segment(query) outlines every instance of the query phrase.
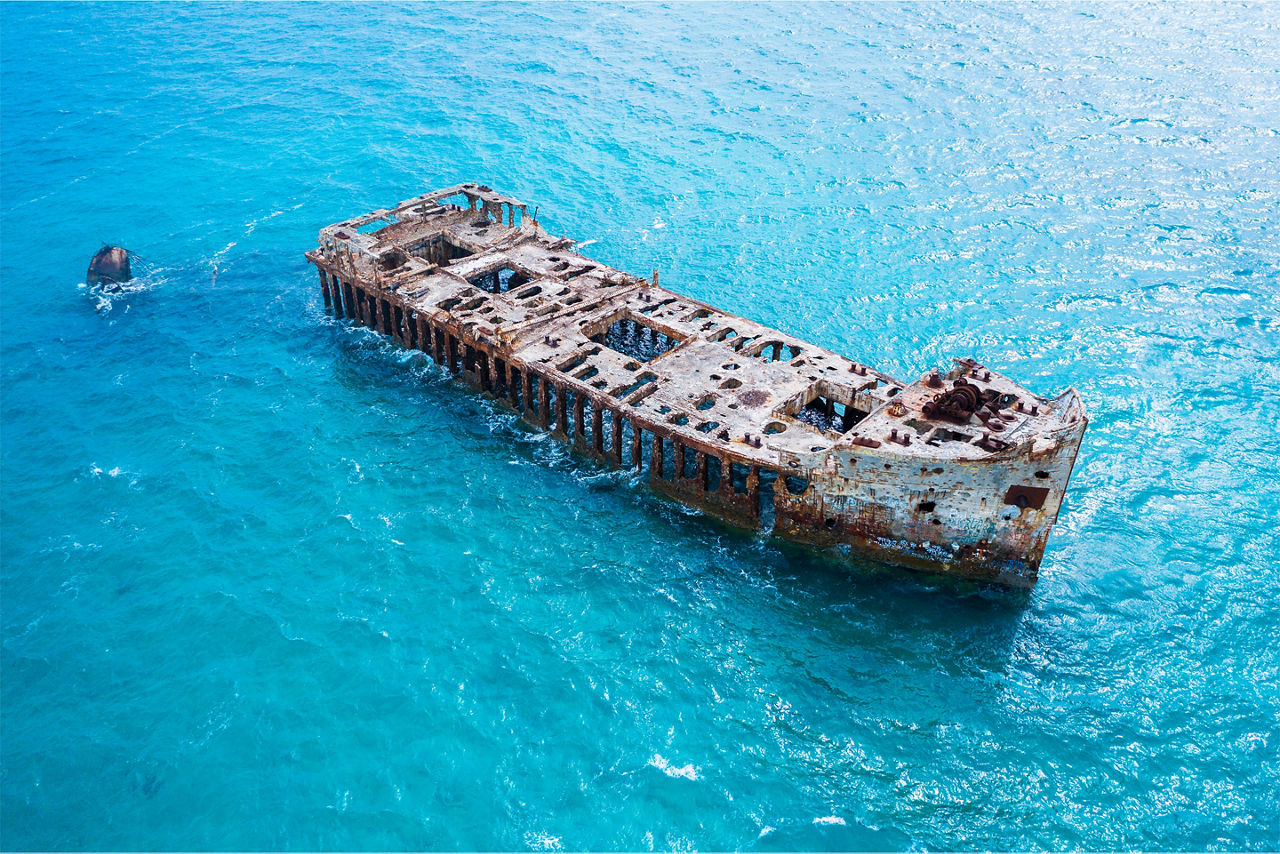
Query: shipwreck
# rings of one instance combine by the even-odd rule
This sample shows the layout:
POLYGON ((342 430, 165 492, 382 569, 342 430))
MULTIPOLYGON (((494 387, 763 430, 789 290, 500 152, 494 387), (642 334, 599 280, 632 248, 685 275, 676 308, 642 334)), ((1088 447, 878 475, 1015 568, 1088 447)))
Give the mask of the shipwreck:
POLYGON ((1084 405, 1073 388, 1052 399, 1042 398, 971 358, 958 359, 946 374, 933 371, 907 384, 870 367, 659 286, 658 277, 637 278, 577 253, 571 240, 547 235, 522 202, 469 182, 439 190, 323 228, 307 259, 318 268, 324 303, 336 313, 427 353, 434 361, 587 455, 609 466, 637 469, 657 492, 737 525, 820 547, 847 551, 891 564, 1025 587, 1033 585, 1088 422, 1084 405))

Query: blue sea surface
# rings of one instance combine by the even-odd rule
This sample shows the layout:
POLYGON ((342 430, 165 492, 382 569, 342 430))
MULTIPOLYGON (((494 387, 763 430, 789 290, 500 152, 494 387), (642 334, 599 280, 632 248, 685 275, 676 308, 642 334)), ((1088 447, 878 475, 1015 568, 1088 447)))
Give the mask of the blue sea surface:
POLYGON ((1280 846, 1280 19, 1276 5, 349 5, 4 5, 0 10, 0 450, 0 846, 7 849, 1274 849, 1280 846), (834 558, 720 525, 574 455, 445 375, 425 357, 326 314, 307 252, 321 226, 459 180, 484 182, 530 203, 548 230, 586 242, 590 256, 908 379, 969 355, 1048 396, 1076 386, 1092 419, 1036 589, 1021 594, 834 558), (102 294, 79 283, 103 241, 136 251, 140 276, 121 294, 102 294))

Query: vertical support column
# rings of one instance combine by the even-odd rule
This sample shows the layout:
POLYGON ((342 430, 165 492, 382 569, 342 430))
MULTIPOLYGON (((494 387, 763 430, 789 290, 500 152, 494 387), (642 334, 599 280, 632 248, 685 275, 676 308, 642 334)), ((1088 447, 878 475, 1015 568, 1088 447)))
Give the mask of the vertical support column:
POLYGON ((522 374, 512 363, 508 362, 506 366, 507 374, 506 380, 508 399, 512 408, 519 412, 521 407, 522 374))
POLYGON ((697 477, 698 487, 701 492, 707 492, 708 488, 708 458, 706 453, 696 451, 697 455, 697 477))
POLYGON ((550 401, 550 384, 545 376, 540 375, 538 384, 539 392, 539 398, 538 411, 539 421, 544 428, 549 428, 551 424, 550 401))
POLYGON ((343 282, 339 280, 343 290, 344 314, 349 319, 356 319, 356 305, 353 290, 350 282, 343 282))
POLYGON ((593 401, 592 406, 592 446, 597 455, 603 456, 604 450, 604 418, 607 412, 601 408, 598 404, 593 401))
POLYGON ((522 372, 521 376, 522 384, 522 398, 523 410, 526 416, 531 415, 533 411, 534 407, 532 399, 532 383, 531 374, 527 367, 522 372))
POLYGON ((613 421, 612 440, 612 454, 617 466, 622 469, 623 463, 622 455, 623 451, 622 445, 623 441, 623 419, 620 412, 612 412, 613 421))
POLYGON ((556 431, 560 433, 567 439, 569 435, 567 401, 565 389, 562 385, 555 385, 556 397, 556 431))
POLYGON ((437 365, 441 367, 446 367, 444 352, 444 337, 443 332, 439 330, 433 324, 428 326, 428 334, 430 339, 432 356, 437 365))
POLYGON ((575 444, 583 444, 585 439, 585 397, 580 393, 575 392, 574 411, 574 440, 575 444))
POLYGON ((355 294, 355 306, 356 310, 355 319, 362 325, 368 325, 366 320, 365 295, 363 288, 352 281, 351 286, 355 294))
POLYGON ((333 310, 336 317, 340 317, 344 316, 343 299, 341 292, 341 284, 340 280, 337 276, 329 275, 330 291, 333 310))
POLYGON ((759 467, 752 465, 749 470, 746 483, 747 493, 750 504, 750 516, 758 522, 759 520, 759 490, 760 484, 759 467))
POLYGON ((329 279, 328 275, 324 269, 317 267, 319 274, 324 305, 326 309, 331 307, 332 301, 329 284, 329 279))
POLYGON ((447 356, 446 359, 448 370, 454 374, 458 374, 459 365, 458 342, 453 335, 445 332, 447 356))
POLYGON ((650 481, 662 480, 664 471, 664 442, 662 437, 658 434, 654 432, 652 443, 650 461, 650 481))
POLYGON ((730 457, 721 457, 721 477, 718 492, 721 497, 727 500, 734 498, 733 477, 733 464, 730 457))
POLYGON ((631 419, 632 432, 631 453, 631 468, 639 471, 642 467, 643 462, 642 449, 642 429, 638 423, 633 419, 631 419))

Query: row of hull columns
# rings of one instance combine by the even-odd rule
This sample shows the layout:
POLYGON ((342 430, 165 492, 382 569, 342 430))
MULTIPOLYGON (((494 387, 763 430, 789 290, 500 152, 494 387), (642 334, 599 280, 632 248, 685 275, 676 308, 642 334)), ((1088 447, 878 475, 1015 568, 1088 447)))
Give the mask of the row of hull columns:
POLYGON ((438 365, 510 407, 531 424, 546 430, 581 453, 606 465, 646 472, 653 490, 699 508, 740 527, 769 529, 786 521, 778 517, 786 511, 774 503, 778 473, 730 455, 692 446, 672 437, 660 426, 639 419, 614 403, 567 388, 555 378, 445 324, 439 324, 388 297, 321 267, 319 273, 324 303, 335 315, 362 324, 430 357, 438 365))

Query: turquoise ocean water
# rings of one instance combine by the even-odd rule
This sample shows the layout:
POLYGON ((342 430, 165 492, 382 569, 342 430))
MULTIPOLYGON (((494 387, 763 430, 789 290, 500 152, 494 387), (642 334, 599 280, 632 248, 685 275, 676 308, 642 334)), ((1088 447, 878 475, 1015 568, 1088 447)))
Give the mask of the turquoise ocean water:
POLYGON ((1280 9, 1274 5, 297 6, 5 5, 0 10, 2 525, 0 532, 0 845, 6 848, 455 849, 1131 848, 1280 848, 1280 464, 1280 9), (1077 386, 1093 417, 1037 589, 1022 596, 828 558, 720 526, 570 454, 440 373, 427 359, 325 315, 306 252, 321 225, 462 179, 485 182, 538 206, 541 222, 610 263, 907 378, 971 355, 1047 395, 1077 386), (128 293, 104 297, 77 284, 102 241, 124 244, 146 260, 128 293))

